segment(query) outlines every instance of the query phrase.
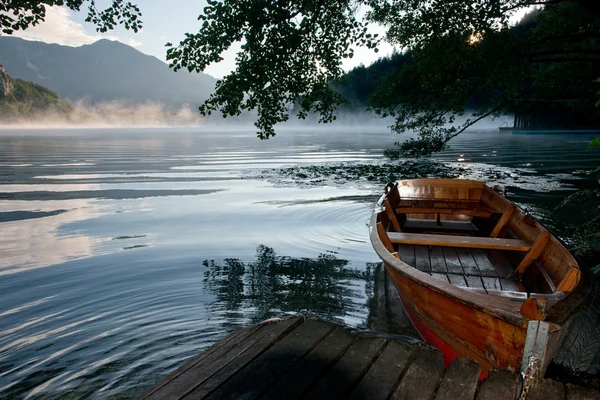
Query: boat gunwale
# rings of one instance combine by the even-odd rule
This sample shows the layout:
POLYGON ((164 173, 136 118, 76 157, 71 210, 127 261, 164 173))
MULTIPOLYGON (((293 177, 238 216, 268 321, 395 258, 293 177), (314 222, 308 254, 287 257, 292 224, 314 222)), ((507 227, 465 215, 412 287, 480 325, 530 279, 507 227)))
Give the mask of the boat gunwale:
POLYGON ((520 308, 523 302, 521 300, 498 297, 491 298, 491 296, 468 291, 452 284, 441 281, 413 267, 394 257, 385 247, 382 243, 376 228, 378 211, 374 211, 370 221, 370 235, 372 244, 376 252, 385 264, 391 267, 416 283, 437 292, 458 302, 501 319, 517 326, 526 327, 527 319, 521 316, 520 312, 520 308))
MULTIPOLYGON (((528 319, 521 315, 520 310, 524 300, 514 298, 491 296, 487 294, 479 294, 439 280, 405 263, 392 255, 382 243, 377 230, 377 217, 382 210, 384 201, 389 193, 386 185, 386 191, 379 200, 370 220, 370 234, 371 242, 377 254, 385 263, 416 283, 435 291, 463 304, 519 326, 526 326, 528 319)), ((579 281, 575 288, 562 299, 550 305, 546 311, 545 321, 558 325, 564 324, 579 305, 583 303, 587 291, 582 283, 583 278, 581 275, 579 281)), ((426 178, 422 179, 412 179, 395 181, 395 185, 410 186, 402 183, 404 182, 434 183, 438 186, 451 186, 455 187, 458 183, 462 186, 472 186, 487 190, 509 203, 514 205, 517 212, 524 217, 527 213, 511 201, 504 198, 482 181, 462 179, 436 178, 426 178)), ((573 262, 575 267, 582 271, 577 262, 564 246, 555 236, 548 232, 550 236, 549 240, 557 243, 573 262)), ((548 231, 535 219, 531 219, 537 229, 548 231)))

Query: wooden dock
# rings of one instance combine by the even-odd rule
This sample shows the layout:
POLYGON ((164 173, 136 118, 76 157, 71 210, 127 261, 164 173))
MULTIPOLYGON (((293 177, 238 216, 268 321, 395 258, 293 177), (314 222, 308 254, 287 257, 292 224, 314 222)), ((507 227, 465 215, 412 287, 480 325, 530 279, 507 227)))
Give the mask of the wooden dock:
MULTIPOLYGON (((459 357, 446 369, 440 352, 424 344, 409 344, 391 335, 354 332, 340 325, 295 315, 282 320, 271 320, 234 332, 189 361, 140 395, 139 399, 336 399, 446 399, 450 400, 473 399, 517 399, 520 392, 519 375, 504 371, 493 371, 488 378, 481 382, 479 364, 459 357)), ((529 389, 527 398, 533 400, 600 399, 600 392, 549 380, 545 380, 529 389)))

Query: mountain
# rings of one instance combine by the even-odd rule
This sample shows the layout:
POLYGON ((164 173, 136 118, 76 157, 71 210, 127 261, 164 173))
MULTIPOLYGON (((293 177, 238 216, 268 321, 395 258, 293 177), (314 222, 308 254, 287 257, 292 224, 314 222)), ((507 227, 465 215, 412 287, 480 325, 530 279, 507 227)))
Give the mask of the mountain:
POLYGON ((0 62, 13 77, 41 84, 56 92, 61 98, 72 100, 84 99, 90 102, 117 100, 138 103, 152 101, 175 107, 188 103, 196 108, 213 92, 216 79, 206 74, 183 71, 174 72, 163 61, 148 55, 120 42, 103 39, 92 44, 79 47, 72 47, 33 41, 27 41, 16 37, 0 36, 0 62))
POLYGON ((43 86, 35 83, 13 78, 3 70, 5 69, 0 67, 0 121, 5 122, 17 121, 24 118, 27 119, 51 112, 55 114, 66 114, 72 110, 71 106, 67 103, 59 99, 58 94, 43 86))

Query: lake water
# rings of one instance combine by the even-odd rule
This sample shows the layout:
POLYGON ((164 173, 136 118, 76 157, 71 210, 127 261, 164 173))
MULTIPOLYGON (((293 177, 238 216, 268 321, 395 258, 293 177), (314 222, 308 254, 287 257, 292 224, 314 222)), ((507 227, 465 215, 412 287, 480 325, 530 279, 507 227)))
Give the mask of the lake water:
POLYGON ((355 127, 283 129, 275 139, 261 143, 251 130, 210 131, 195 129, 20 131, 0 133, 0 398, 131 398, 185 361, 234 329, 286 313, 305 313, 366 330, 373 285, 373 270, 378 261, 368 239, 367 221, 386 179, 433 175, 475 178, 507 186, 509 197, 538 217, 564 240, 565 222, 554 211, 554 207, 577 188, 592 187, 596 182, 583 172, 599 166, 600 152, 585 150, 594 135, 536 135, 473 131, 454 139, 450 149, 426 161, 387 162, 381 154, 399 138, 383 127, 355 127))

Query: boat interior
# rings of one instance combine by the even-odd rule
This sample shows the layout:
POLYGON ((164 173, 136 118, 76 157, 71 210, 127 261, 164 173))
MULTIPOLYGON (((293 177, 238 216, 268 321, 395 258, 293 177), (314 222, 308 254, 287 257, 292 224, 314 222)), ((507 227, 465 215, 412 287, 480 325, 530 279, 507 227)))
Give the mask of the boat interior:
POLYGON ((388 251, 402 262, 439 280, 471 291, 490 295, 522 299, 530 297, 559 300, 575 288, 580 278, 580 271, 576 262, 566 249, 536 221, 505 198, 503 194, 478 181, 446 179, 419 179, 402 181, 386 186, 386 193, 379 202, 382 208, 377 217, 378 236, 388 251))

